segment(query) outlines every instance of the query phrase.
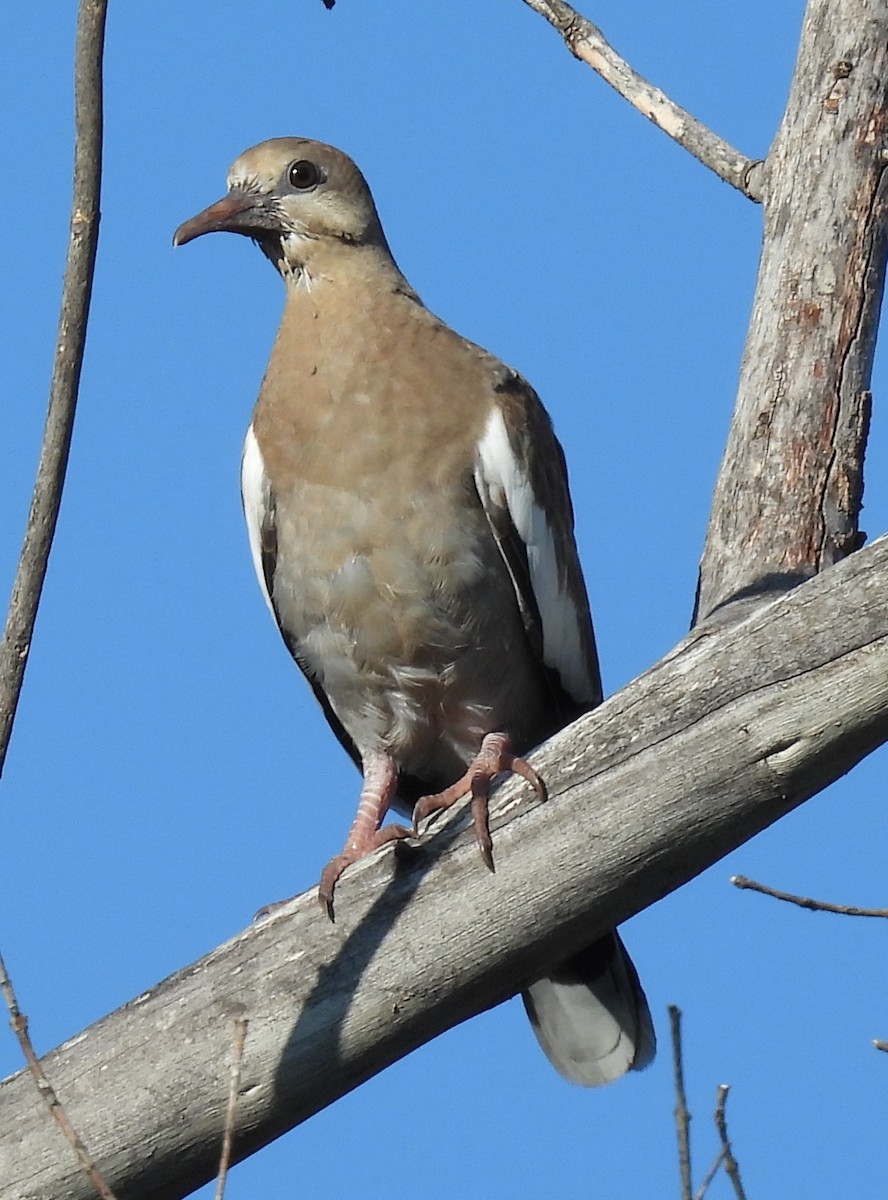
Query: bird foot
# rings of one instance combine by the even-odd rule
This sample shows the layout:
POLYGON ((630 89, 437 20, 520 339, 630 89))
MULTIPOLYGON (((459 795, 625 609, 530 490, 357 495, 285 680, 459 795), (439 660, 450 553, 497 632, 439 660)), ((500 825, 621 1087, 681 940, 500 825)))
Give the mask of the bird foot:
POLYGON ((391 841, 414 836, 412 830, 399 824, 390 824, 373 832, 367 837, 359 839, 350 836, 342 852, 330 860, 321 873, 318 891, 319 902, 331 921, 334 919, 333 896, 335 885, 347 867, 358 861, 367 854, 391 841))
MULTIPOLYGON (((347 867, 358 861, 368 853, 391 841, 413 837, 413 830, 399 824, 392 824, 382 829, 378 829, 362 840, 357 840, 351 835, 342 852, 329 861, 322 871, 318 891, 319 902, 332 922, 334 916, 333 905, 333 894, 336 883, 347 867)), ((298 896, 292 896, 287 898, 264 905, 254 914, 253 923, 261 922, 293 901, 298 896)))
POLYGON ((508 734, 491 733, 484 736, 481 748, 461 778, 440 793, 420 797, 413 810, 413 836, 417 835, 419 823, 431 814, 447 809, 467 795, 471 795, 471 812, 476 839, 484 864, 493 872, 492 840, 489 829, 489 792, 491 783, 497 774, 506 771, 519 775, 532 785, 543 802, 547 799, 546 787, 537 772, 523 759, 513 754, 509 748, 508 734))

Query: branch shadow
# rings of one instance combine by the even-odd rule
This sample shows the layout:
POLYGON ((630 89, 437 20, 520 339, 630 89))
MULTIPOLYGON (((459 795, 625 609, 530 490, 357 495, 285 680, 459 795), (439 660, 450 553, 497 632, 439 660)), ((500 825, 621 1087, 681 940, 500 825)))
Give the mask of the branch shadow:
MULTIPOLYGON (((312 1094, 311 1113, 343 1094, 340 1045, 356 985, 401 914, 411 900, 428 870, 448 847, 462 835, 470 822, 467 810, 422 835, 420 842, 395 842, 388 851, 396 864, 391 878, 357 925, 347 935, 332 960, 320 967, 317 978, 290 1033, 276 1069, 273 1087, 278 1102, 293 1101, 303 1108, 307 1091, 312 1094), (338 1080, 335 1089, 326 1085, 332 1075, 338 1080)), ((376 1029, 374 1053, 361 1057, 361 1066, 348 1081, 347 1092, 392 1060, 385 1040, 376 1029)), ((339 911, 347 902, 347 895, 338 900, 339 911)), ((328 920, 319 910, 318 919, 328 920)))
POLYGON ((740 620, 762 604, 773 600, 815 577, 813 569, 794 572, 774 572, 766 574, 722 600, 708 612, 701 614, 699 608, 701 581, 699 576, 691 624, 691 628, 697 626, 711 628, 722 627, 740 620))

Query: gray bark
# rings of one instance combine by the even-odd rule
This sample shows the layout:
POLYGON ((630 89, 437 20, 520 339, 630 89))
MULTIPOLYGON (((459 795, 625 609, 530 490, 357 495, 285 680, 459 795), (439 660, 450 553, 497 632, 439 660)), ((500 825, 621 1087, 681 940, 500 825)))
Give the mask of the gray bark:
MULTIPOLYGON (((173 1200, 211 1177, 218 1162, 236 1017, 249 1018, 234 1141, 235 1159, 249 1154, 431 1037, 517 991, 529 976, 670 891, 841 775, 888 736, 888 537, 730 627, 695 632, 660 663, 548 744, 533 759, 551 789, 550 803, 541 806, 522 784, 511 783, 498 793, 494 821, 497 874, 486 872, 458 814, 403 860, 390 848, 347 872, 337 893, 339 920, 330 925, 311 892, 46 1055, 44 1067, 79 1132, 120 1200, 173 1200)), ((92 1192, 23 1072, 0 1086, 1 1200, 89 1199, 92 1192)))
POLYGON ((869 385, 884 278, 886 245, 886 98, 888 94, 888 8, 883 0, 811 0, 806 12, 801 43, 785 115, 763 169, 764 242, 734 415, 714 497, 701 565, 697 613, 704 617, 734 598, 785 590, 858 548, 863 456, 869 420, 869 385))

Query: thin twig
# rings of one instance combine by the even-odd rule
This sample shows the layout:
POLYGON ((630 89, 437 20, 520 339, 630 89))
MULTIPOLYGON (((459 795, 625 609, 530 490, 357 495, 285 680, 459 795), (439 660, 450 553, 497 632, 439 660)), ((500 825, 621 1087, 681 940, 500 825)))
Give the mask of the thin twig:
POLYGON ((242 1017, 235 1020, 235 1031, 233 1043, 229 1093, 214 1200, 223 1200, 226 1181, 231 1158, 232 1142, 243 1054, 248 1022, 246 1018, 242 1017))
POLYGON ((659 128, 723 180, 754 201, 761 201, 762 195, 760 162, 740 153, 636 72, 610 45, 597 27, 562 0, 523 0, 529 7, 547 20, 560 34, 571 53, 598 73, 602 79, 659 128))
POLYGON ((681 1187, 681 1200, 692 1200, 691 1162, 690 1153, 689 1127, 691 1116, 687 1108, 683 1069, 681 1030, 681 1011, 677 1006, 669 1005, 668 1009, 673 1057, 673 1071, 676 1102, 674 1113, 676 1127, 681 1187))
POLYGON ((888 918, 888 909, 873 909, 833 904, 787 893, 749 879, 744 876, 737 875, 730 878, 732 884, 742 890, 751 890, 814 911, 822 911, 859 917, 888 918))
POLYGON ((3 769, 21 689, 61 499, 69 451, 83 355, 98 236, 102 145, 102 63, 107 0, 81 0, 78 11, 74 75, 75 95, 75 141, 72 203, 69 239, 52 376, 39 463, 0 650, 0 775, 3 769))
POLYGON ((724 1169, 732 1184, 736 1200, 747 1200, 740 1179, 738 1165, 733 1155, 730 1141, 728 1137, 725 1110, 726 1102, 729 1090, 729 1085, 719 1085, 717 1093, 717 1101, 714 1119, 721 1143, 724 1156, 724 1169))
POLYGON ((74 1150, 83 1169, 101 1200, 116 1200, 115 1195, 103 1179, 85 1145, 71 1123, 54 1090, 45 1075, 36 1054, 29 1034, 27 1017, 19 1008, 16 996, 3 959, 0 954, 0 991, 10 1015, 10 1025, 19 1043, 38 1092, 59 1126, 66 1139, 74 1150))
POLYGON ((719 1170, 725 1158, 725 1150, 722 1146, 718 1151, 700 1186, 694 1195, 694 1200, 703 1200, 709 1187, 719 1170))
MULTIPOLYGON (((74 70, 75 145, 70 230, 51 383, 39 463, 0 650, 0 775, 3 770, 22 685, 63 490, 84 350, 98 236, 103 127, 102 112, 102 68, 107 0, 81 0, 78 8, 74 70)), ((10 979, 0 956, 0 990, 10 1014, 10 1022, 39 1093, 75 1153, 85 1174, 102 1200, 115 1200, 40 1066, 29 1035, 27 1018, 20 1009, 10 979)))

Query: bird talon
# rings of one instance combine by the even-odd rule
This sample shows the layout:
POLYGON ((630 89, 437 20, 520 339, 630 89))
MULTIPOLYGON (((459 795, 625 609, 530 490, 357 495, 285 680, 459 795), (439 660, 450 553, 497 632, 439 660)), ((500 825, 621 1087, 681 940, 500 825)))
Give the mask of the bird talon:
POLYGON ((343 851, 328 862, 321 874, 318 890, 318 900, 330 920, 334 921, 333 897, 336 885, 342 875, 349 866, 357 862, 367 854, 392 841, 400 841, 412 836, 412 832, 408 827, 394 823, 371 832, 367 830, 365 818, 360 815, 352 829, 343 851))
POLYGON ((483 835, 476 830, 476 840, 483 863, 491 873, 495 873, 495 867, 493 857, 493 847, 492 840, 489 834, 483 835))
POLYGON ((509 761, 505 768, 525 779, 536 791, 540 801, 544 803, 548 801, 548 793, 545 783, 541 777, 527 761, 517 756, 509 756, 509 761))
POLYGON ((412 813, 413 836, 419 836, 419 823, 425 819, 449 808, 455 803, 469 793, 471 786, 470 776, 468 771, 463 777, 454 784, 440 792, 423 796, 417 801, 412 813))
POLYGON ((507 734, 493 733, 485 736, 480 749, 462 777, 442 792, 422 796, 413 808, 413 829, 415 837, 419 835, 419 823, 427 817, 450 807, 467 795, 471 795, 471 811, 475 834, 482 860, 490 871, 494 872, 493 846, 489 828, 489 792, 492 781, 499 773, 509 771, 520 776, 533 786, 542 802, 547 799, 546 787, 537 772, 523 759, 512 754, 509 749, 507 734))
POLYGON ((322 871, 318 888, 318 901, 330 921, 334 921, 333 897, 336 884, 343 873, 352 860, 347 854, 342 853, 330 860, 322 871))
POLYGON ((478 775, 472 779, 472 791, 471 812, 476 839, 483 862, 490 871, 494 873, 493 846, 489 826, 489 779, 483 775, 478 775))

